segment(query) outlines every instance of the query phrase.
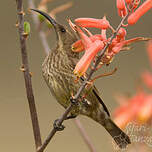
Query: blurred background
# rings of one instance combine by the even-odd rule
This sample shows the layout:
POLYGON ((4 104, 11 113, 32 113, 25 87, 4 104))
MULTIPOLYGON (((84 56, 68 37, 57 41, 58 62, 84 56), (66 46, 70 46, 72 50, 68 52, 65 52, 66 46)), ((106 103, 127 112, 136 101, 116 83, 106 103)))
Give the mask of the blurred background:
MULTIPOLYGON (((18 32, 15 26, 17 21, 16 6, 16 1, 1 1, 0 9, 1 11, 0 16, 1 20, 0 31, 1 29, 0 43, 1 41, 0 50, 1 50, 0 57, 0 143, 1 151, 7 152, 11 151, 20 152, 35 151, 34 141, 27 99, 25 92, 24 81, 22 72, 19 70, 21 66, 21 58, 18 32)), ((117 66, 118 70, 114 75, 102 78, 96 81, 96 85, 100 92, 103 100, 111 113, 118 105, 114 98, 114 94, 119 92, 123 93, 134 94, 136 86, 138 82, 139 74, 145 69, 149 69, 149 63, 146 52, 146 46, 144 41, 133 45, 132 50, 127 52, 123 52, 116 56, 112 64, 102 72, 109 72, 117 66)), ((44 139, 52 127, 53 122, 65 111, 55 100, 50 93, 42 77, 41 70, 41 66, 45 56, 44 50, 30 14, 28 11, 28 6, 26 1, 24 1, 25 18, 31 25, 31 32, 28 40, 27 41, 27 46, 30 68, 33 75, 32 80, 39 120, 42 137, 44 139)), ((120 17, 118 17, 116 7, 115 1, 99 0, 71 0, 74 3, 72 7, 57 15, 57 20, 62 24, 67 24, 67 18, 71 18, 73 20, 79 17, 88 17, 101 18, 105 14, 113 27, 116 27, 120 21, 120 17)), ((87 152, 89 151, 82 139, 75 125, 72 120, 64 122, 66 129, 62 132, 57 133, 47 148, 47 151, 52 151, 56 152, 60 151, 65 152, 69 151, 76 152, 87 152)), ((85 117, 79 116, 80 119, 97 150, 98 151, 103 151, 107 152, 112 150, 111 138, 103 128, 95 122, 85 117)), ((130 38, 139 36, 152 37, 152 22, 151 18, 152 12, 150 11, 145 15, 133 26, 129 26, 127 38, 130 38)), ((50 10, 70 0, 55 0, 48 5, 48 9, 50 10)), ((56 40, 54 31, 53 30, 49 38, 49 43, 50 47, 53 47, 56 40)), ((36 7, 40 1, 35 0, 36 7)))

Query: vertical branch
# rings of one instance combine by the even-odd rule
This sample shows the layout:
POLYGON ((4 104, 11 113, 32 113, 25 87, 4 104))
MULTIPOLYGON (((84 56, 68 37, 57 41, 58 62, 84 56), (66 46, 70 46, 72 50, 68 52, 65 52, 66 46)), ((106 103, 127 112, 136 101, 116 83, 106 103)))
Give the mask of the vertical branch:
POLYGON ((42 142, 41 143, 41 138, 39 126, 37 114, 33 92, 31 78, 31 76, 29 72, 28 60, 26 48, 26 39, 24 35, 24 18, 23 5, 23 1, 21 0, 16 0, 17 6, 18 24, 18 29, 20 41, 21 52, 22 60, 22 69, 24 76, 26 91, 28 101, 29 105, 30 112, 32 123, 33 130, 35 142, 36 149, 41 146, 42 142))

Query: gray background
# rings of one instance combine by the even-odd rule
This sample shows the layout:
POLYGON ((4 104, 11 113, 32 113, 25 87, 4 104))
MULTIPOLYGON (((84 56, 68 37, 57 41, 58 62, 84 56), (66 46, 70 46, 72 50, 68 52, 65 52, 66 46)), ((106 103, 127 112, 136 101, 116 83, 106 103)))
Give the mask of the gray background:
MULTIPOLYGON (((11 151, 18 152, 31 152, 35 150, 31 124, 26 96, 25 92, 23 76, 22 72, 19 69, 21 65, 21 60, 19 40, 15 24, 17 20, 16 9, 16 5, 15 1, 1 1, 0 10, 1 11, 0 16, 1 21, 0 24, 0 43, 1 41, 0 50, 0 151, 7 152, 11 151)), ((102 78, 96 82, 97 87, 100 91, 103 99, 111 112, 118 106, 113 96, 116 92, 121 92, 133 94, 134 93, 139 75, 145 68, 149 68, 148 60, 145 49, 146 48, 145 43, 135 44, 131 51, 121 53, 117 56, 112 64, 108 68, 100 72, 109 71, 115 67, 118 67, 118 71, 112 76, 102 78)), ((33 74, 32 80, 40 124, 41 131, 43 139, 44 139, 52 127, 53 121, 61 115, 65 111, 54 99, 51 95, 41 75, 41 65, 45 56, 41 43, 30 16, 27 12, 27 5, 25 0, 24 2, 24 6, 26 14, 26 19, 31 23, 31 33, 29 38, 27 41, 27 46, 30 65, 30 69, 33 74)), ((120 19, 117 14, 115 3, 115 1, 105 0, 74 0, 74 6, 62 13, 57 15, 58 21, 63 24, 67 24, 66 18, 70 17, 74 19, 78 17, 90 17, 101 18, 105 13, 108 19, 114 27, 119 23, 120 19)), ((80 151, 85 152, 89 151, 79 134, 72 120, 65 122, 66 128, 62 133, 57 133, 48 147, 47 150, 57 152, 62 151, 66 152, 71 151, 76 152, 80 151)), ((85 117, 80 117, 80 118, 93 143, 98 151, 112 151, 111 138, 100 125, 85 117)), ((128 28, 128 38, 136 36, 152 36, 151 28, 152 26, 151 15, 151 11, 150 11, 140 19, 137 24, 128 28)), ((68 1, 66 0, 56 0, 49 5, 50 10, 56 6, 68 1)), ((54 32, 53 32, 49 39, 50 48, 52 47, 55 41, 54 32)))

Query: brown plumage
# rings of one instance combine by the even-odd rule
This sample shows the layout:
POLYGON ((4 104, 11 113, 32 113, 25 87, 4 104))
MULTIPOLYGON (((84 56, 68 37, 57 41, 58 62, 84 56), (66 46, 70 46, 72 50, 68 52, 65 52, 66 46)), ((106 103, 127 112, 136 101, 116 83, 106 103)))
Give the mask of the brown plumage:
MULTIPOLYGON (((71 47, 72 44, 76 41, 77 41, 76 35, 68 30, 65 26, 59 24, 53 19, 50 16, 43 12, 38 10, 33 10, 37 12, 38 12, 49 20, 53 26, 56 32, 57 38, 57 46, 53 49, 51 50, 49 54, 45 59, 42 66, 43 75, 46 82, 51 92, 58 102, 65 108, 67 108, 70 103, 70 100, 71 94, 75 94, 80 87, 82 83, 83 80, 78 81, 78 83, 73 82, 76 78, 73 72, 74 69, 76 64, 79 59, 79 54, 77 53, 72 52, 71 47)), ((89 89, 85 88, 82 95, 80 96, 79 101, 77 106, 74 106, 70 114, 72 116, 76 116, 80 114, 83 115, 87 116, 94 120, 103 126, 113 138, 117 144, 120 148, 126 148, 127 145, 131 143, 129 137, 118 127, 116 125, 111 119, 108 111, 105 105, 99 96, 99 94, 95 86, 90 87, 89 89), (85 98, 82 96, 85 95, 85 98)))

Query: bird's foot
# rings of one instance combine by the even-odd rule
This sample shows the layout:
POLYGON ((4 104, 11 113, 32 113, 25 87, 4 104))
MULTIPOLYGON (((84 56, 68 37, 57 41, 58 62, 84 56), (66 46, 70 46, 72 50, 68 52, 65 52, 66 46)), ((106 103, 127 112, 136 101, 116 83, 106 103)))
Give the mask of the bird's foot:
POLYGON ((58 121, 60 120, 58 119, 56 119, 53 124, 53 126, 56 131, 60 131, 64 130, 65 126, 61 124, 60 125, 58 121))
POLYGON ((73 94, 70 98, 70 101, 72 105, 76 105, 77 106, 78 105, 78 101, 73 97, 73 94))

